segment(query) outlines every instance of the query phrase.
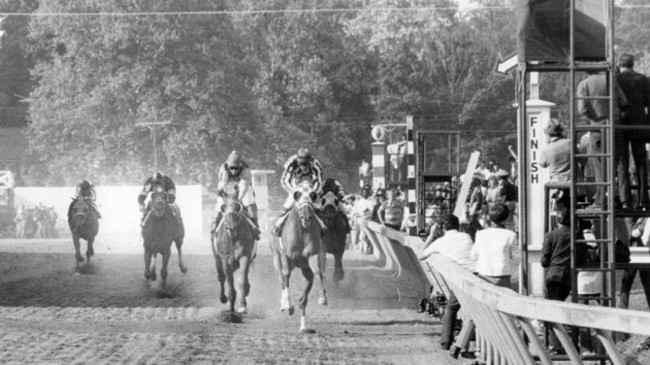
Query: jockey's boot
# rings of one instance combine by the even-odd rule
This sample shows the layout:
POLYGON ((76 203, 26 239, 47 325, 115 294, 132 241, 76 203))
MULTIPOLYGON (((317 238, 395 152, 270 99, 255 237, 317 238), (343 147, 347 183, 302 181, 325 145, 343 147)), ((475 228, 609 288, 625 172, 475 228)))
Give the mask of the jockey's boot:
POLYGON ((249 217, 253 223, 253 237, 256 241, 260 240, 260 236, 261 232, 259 228, 257 209, 257 207, 255 203, 246 206, 245 210, 249 217))
POLYGON ((283 212, 281 214, 271 232, 273 234, 279 237, 281 236, 281 233, 282 227, 287 216, 291 209, 292 208, 285 208, 283 212))
POLYGON ((352 229, 351 228, 350 222, 346 215, 343 213, 341 213, 341 218, 343 219, 345 226, 346 233, 350 233, 352 229))
POLYGON ((211 229, 209 233, 214 234, 219 226, 220 223, 223 216, 223 213, 220 211, 218 211, 212 223, 211 229))
POLYGON ((255 218, 251 218, 251 220, 254 224, 253 231, 253 238, 255 241, 259 241, 261 232, 259 228, 258 218, 256 216, 255 218))

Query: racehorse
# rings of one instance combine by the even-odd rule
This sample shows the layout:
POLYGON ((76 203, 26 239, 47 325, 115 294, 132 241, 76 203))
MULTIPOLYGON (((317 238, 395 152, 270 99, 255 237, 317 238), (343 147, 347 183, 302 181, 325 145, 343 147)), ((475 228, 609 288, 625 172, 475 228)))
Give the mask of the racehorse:
POLYGON ((87 262, 90 263, 90 259, 94 254, 93 244, 99 228, 99 223, 98 218, 95 212, 92 208, 92 203, 85 198, 75 198, 70 204, 68 212, 68 223, 72 234, 75 251, 76 265, 78 271, 80 263, 85 261, 80 252, 80 239, 87 240, 87 248, 86 252, 87 262))
POLYGON ((211 235, 211 245, 216 264, 220 289, 220 301, 225 304, 229 300, 231 313, 235 311, 235 304, 238 313, 247 313, 246 299, 250 291, 250 283, 248 279, 249 268, 255 254, 255 241, 253 237, 253 228, 248 217, 244 211, 242 203, 235 197, 227 197, 221 208, 223 216, 219 224, 211 235), (240 276, 237 281, 238 287, 236 292, 234 284, 234 274, 239 269, 240 276), (224 293, 224 281, 227 281, 229 289, 227 298, 224 293), (236 296, 239 291, 239 297, 236 296))
POLYGON ((294 309, 290 299, 289 285, 291 272, 294 267, 298 267, 307 281, 299 302, 301 313, 301 319, 300 332, 309 333, 314 331, 306 329, 306 322, 305 318, 308 296, 313 284, 315 275, 319 277, 321 288, 319 304, 326 305, 327 299, 324 284, 324 268, 326 252, 325 247, 321 240, 321 229, 314 205, 317 195, 310 182, 302 182, 293 193, 294 204, 287 216, 280 237, 278 241, 272 241, 272 250, 274 254, 274 266, 279 271, 282 285, 281 306, 282 311, 287 310, 289 315, 293 315, 294 309))
POLYGON ((157 277, 155 259, 158 253, 162 255, 162 267, 160 272, 162 280, 161 289, 164 291, 166 287, 167 267, 171 254, 171 243, 175 243, 179 255, 178 262, 179 267, 182 273, 187 273, 187 268, 183 263, 181 249, 184 237, 184 227, 179 216, 174 216, 180 212, 173 213, 171 208, 167 203, 167 194, 162 186, 155 186, 151 196, 151 209, 146 216, 142 230, 145 252, 144 256, 145 266, 145 271, 144 275, 147 280, 155 281, 157 277), (152 256, 154 259, 152 263, 152 256))
POLYGON ((333 192, 329 191, 322 196, 321 207, 325 224, 327 228, 322 240, 326 248, 327 253, 334 255, 335 261, 335 269, 333 275, 333 280, 336 286, 344 277, 344 273, 342 265, 342 257, 346 248, 347 226, 344 220, 347 218, 344 213, 339 211, 338 207, 341 203, 336 195, 333 192))

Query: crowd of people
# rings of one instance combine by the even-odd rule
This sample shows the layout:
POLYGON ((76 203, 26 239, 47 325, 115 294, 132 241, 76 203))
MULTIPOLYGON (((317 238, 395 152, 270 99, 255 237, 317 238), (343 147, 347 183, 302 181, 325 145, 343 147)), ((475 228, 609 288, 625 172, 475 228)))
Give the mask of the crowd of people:
MULTIPOLYGON (((552 229, 544 235, 540 264, 544 269, 544 298, 551 300, 565 301, 573 292, 585 305, 593 300, 601 303, 608 294, 602 292, 603 271, 578 269, 577 288, 573 288, 571 281, 572 264, 579 268, 593 266, 600 267, 603 256, 594 225, 598 223, 584 216, 575 219, 576 228, 571 226, 570 184, 573 180, 603 182, 606 175, 605 166, 611 166, 615 180, 615 209, 645 211, 650 209, 647 187, 647 153, 648 131, 641 129, 619 128, 614 135, 614 164, 605 164, 601 136, 610 116, 609 82, 605 73, 591 72, 577 87, 578 112, 586 124, 597 127, 580 136, 579 142, 573 147, 562 123, 556 119, 551 119, 545 130, 547 141, 541 152, 540 166, 549 169, 553 220, 552 229), (592 155, 576 161, 577 171, 571 171, 572 148, 576 153, 592 155), (571 256, 571 238, 575 238, 575 261, 571 256), (630 155, 634 163, 634 170, 630 165, 630 155)), ((512 265, 518 263, 516 225, 512 231, 505 228, 509 209, 508 202, 516 203, 516 186, 504 187, 501 178, 507 177, 510 173, 482 165, 471 183, 465 211, 462 217, 448 215, 440 230, 431 230, 419 259, 425 259, 433 253, 443 254, 480 277, 501 286, 509 287, 512 265), (476 222, 477 231, 472 228, 471 222, 476 222), (463 219, 468 223, 463 227, 463 219)), ((613 124, 624 126, 648 125, 650 121, 650 84, 648 78, 634 71, 634 57, 623 53, 619 58, 619 70, 614 81, 613 110, 613 124)), ((629 246, 647 246, 650 240, 650 218, 633 218, 624 214, 614 222, 615 258, 617 263, 629 262, 629 246)), ((579 207, 588 210, 607 210, 607 192, 604 186, 574 189, 579 207)), ((452 292, 443 319, 441 342, 443 348, 448 349, 453 340, 453 328, 460 305, 452 292)), ((620 289, 621 307, 628 308, 630 291, 637 270, 624 270, 620 289)), ((578 332, 583 353, 593 353, 592 335, 584 330, 578 332)), ((567 353, 551 330, 548 344, 551 354, 559 355, 567 353)), ((647 302, 650 307, 650 270, 638 270, 645 292, 647 302)), ((646 340, 642 345, 650 348, 650 341, 646 340)), ((569 331, 579 330, 571 327, 569 331)))
POLYGON ((59 236, 56 229, 56 223, 58 216, 54 208, 55 207, 48 207, 40 203, 35 206, 31 207, 22 206, 20 210, 18 211, 14 220, 16 227, 16 238, 55 238, 59 236))

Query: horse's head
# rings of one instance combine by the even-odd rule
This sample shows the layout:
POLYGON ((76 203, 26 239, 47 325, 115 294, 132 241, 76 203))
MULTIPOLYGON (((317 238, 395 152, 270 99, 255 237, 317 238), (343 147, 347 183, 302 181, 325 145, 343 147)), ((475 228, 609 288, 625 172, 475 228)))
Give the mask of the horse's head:
POLYGON ((314 204, 318 196, 312 184, 308 182, 302 182, 295 188, 293 195, 300 220, 303 228, 308 228, 316 218, 314 204))
POLYGON ((87 198, 79 198, 75 200, 72 209, 71 214, 74 221, 77 226, 81 226, 85 223, 90 212, 90 204, 87 200, 87 198))
POLYGON ((334 219, 338 210, 338 206, 340 203, 339 199, 333 192, 329 191, 325 193, 321 199, 321 207, 325 221, 328 222, 334 219))
POLYGON ((232 197, 228 197, 225 201, 221 208, 223 214, 223 218, 222 222, 229 236, 233 236, 236 230, 239 225, 244 219, 242 215, 243 207, 242 203, 238 200, 232 197))
POLYGON ((156 185, 153 190, 151 197, 152 207, 152 214, 157 217, 161 217, 165 212, 167 208, 167 194, 163 187, 159 185, 156 185))

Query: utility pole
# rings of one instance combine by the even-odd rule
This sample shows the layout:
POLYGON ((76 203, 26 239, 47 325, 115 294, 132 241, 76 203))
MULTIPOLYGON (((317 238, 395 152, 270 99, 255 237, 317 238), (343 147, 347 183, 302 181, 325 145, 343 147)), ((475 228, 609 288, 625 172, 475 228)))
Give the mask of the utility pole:
POLYGON ((153 141, 154 157, 155 171, 158 171, 158 167, 157 146, 157 132, 156 127, 158 126, 169 125, 171 124, 170 120, 165 122, 148 122, 136 123, 135 126, 138 127, 146 127, 153 132, 153 141))

